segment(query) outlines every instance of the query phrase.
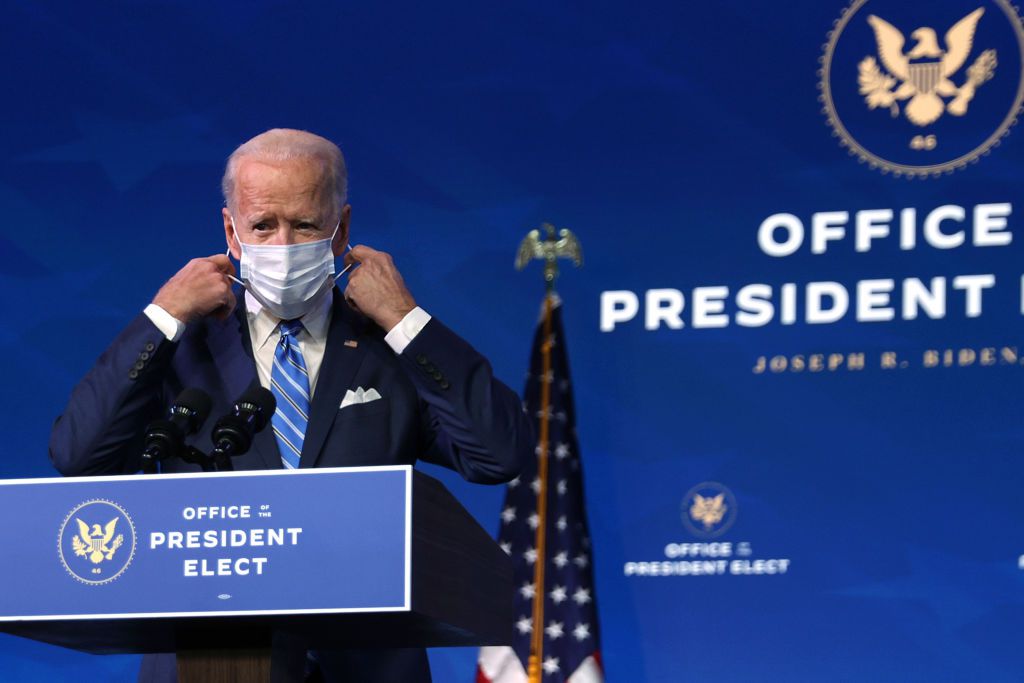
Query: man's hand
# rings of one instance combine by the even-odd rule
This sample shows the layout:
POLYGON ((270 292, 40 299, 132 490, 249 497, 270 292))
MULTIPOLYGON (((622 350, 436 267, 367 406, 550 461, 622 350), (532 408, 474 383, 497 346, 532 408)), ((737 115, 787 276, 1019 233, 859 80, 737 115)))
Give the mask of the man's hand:
POLYGON ((390 255, 359 244, 352 248, 345 256, 346 265, 353 263, 361 264, 349 276, 349 281, 344 293, 347 302, 354 308, 370 318, 387 332, 400 322, 409 311, 416 307, 416 302, 406 287, 400 274, 395 267, 390 255))
POLYGON ((162 308, 175 318, 187 324, 205 316, 212 314, 221 319, 228 318, 237 303, 226 275, 234 275, 235 269, 227 256, 221 253, 210 257, 193 259, 161 288, 152 302, 162 308))

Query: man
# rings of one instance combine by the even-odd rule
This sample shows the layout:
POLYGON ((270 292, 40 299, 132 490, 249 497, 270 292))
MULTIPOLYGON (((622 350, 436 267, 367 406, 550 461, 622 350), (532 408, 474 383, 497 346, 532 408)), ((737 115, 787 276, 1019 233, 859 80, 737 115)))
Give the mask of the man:
MULTIPOLYGON (((241 145, 229 158, 223 181, 225 206, 221 213, 229 252, 239 262, 246 295, 239 307, 230 281, 236 270, 226 254, 191 260, 161 288, 151 304, 124 329, 73 392, 51 435, 50 458, 65 476, 135 473, 139 470, 143 428, 164 413, 183 387, 201 388, 213 397, 212 415, 226 414, 234 400, 256 380, 275 394, 278 407, 270 428, 258 434, 249 453, 233 459, 235 470, 413 463, 418 458, 450 467, 472 482, 499 483, 513 479, 535 443, 516 394, 493 377, 488 362, 464 341, 418 306, 388 254, 357 245, 344 258, 353 267, 343 298, 334 287, 334 258, 346 252, 352 208, 346 203, 347 175, 341 151, 330 141, 307 132, 275 128, 241 145)), ((344 681, 430 681, 429 667, 423 650, 331 651, 309 653, 322 679, 344 681)), ((176 681, 173 654, 144 657, 140 680, 176 681)), ((164 472, 196 471, 197 467, 175 459, 162 462, 164 472)), ((193 439, 197 444, 210 444, 210 424, 193 439)))

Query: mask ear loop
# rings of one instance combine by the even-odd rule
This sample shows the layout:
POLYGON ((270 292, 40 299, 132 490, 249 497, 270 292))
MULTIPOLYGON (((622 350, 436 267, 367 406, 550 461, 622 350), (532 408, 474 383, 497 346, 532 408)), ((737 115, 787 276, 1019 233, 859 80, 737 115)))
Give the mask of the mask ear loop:
MULTIPOLYGON (((344 267, 341 271, 334 276, 332 284, 337 282, 338 279, 349 271, 357 262, 353 262, 344 267)), ((336 234, 340 227, 340 218, 331 237, 332 243, 336 234)), ((346 251, 348 252, 352 250, 351 244, 347 242, 346 247, 346 251)))
MULTIPOLYGON (((334 277, 335 284, 339 278, 353 268, 358 263, 354 261, 346 266, 334 277)), ((346 247, 347 251, 351 251, 353 249, 349 243, 346 247)))
MULTIPOLYGON (((231 281, 243 287, 243 289, 249 290, 246 283, 234 276, 229 274, 224 275, 231 281)), ((233 232, 237 242, 241 244, 237 234, 237 230, 234 223, 233 216, 230 216, 233 232)), ((231 260, 232 256, 229 245, 224 254, 231 260)))
MULTIPOLYGON (((247 288, 244 282, 236 277, 230 274, 225 274, 225 276, 231 281, 241 286, 246 289, 247 288)), ((225 254, 229 259, 232 257, 230 247, 228 247, 225 254)), ((237 241, 237 234, 236 239, 237 241)))

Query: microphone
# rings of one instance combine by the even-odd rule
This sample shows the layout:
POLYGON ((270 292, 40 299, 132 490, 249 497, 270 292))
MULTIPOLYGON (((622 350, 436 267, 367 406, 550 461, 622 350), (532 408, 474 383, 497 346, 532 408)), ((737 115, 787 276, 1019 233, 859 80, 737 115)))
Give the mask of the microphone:
POLYGON ((272 392, 255 383, 242 394, 234 404, 232 411, 218 420, 212 432, 212 440, 215 447, 211 455, 221 469, 231 469, 230 457, 242 455, 248 451, 251 446, 254 435, 266 427, 276 409, 276 400, 272 392))
POLYGON ((169 409, 167 418, 150 423, 145 432, 144 452, 142 457, 143 468, 150 472, 155 471, 155 464, 169 457, 179 456, 185 446, 184 442, 186 437, 198 431, 206 420, 212 407, 212 400, 204 391, 193 388, 187 388, 179 394, 169 409))

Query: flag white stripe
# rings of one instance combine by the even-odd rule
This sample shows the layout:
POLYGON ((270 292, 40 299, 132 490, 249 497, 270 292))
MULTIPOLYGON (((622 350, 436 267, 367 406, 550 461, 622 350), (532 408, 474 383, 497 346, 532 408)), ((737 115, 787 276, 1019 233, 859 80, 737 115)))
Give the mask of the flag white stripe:
POLYGON ((602 670, 593 656, 588 656, 571 676, 567 679, 567 683, 603 683, 604 679, 602 670))
POLYGON ((527 674, 514 650, 510 647, 500 646, 481 647, 478 662, 481 670, 491 683, 528 683, 527 674))
MULTIPOLYGON (((528 683, 528 676, 514 650, 508 647, 501 647, 489 646, 481 648, 478 661, 479 667, 490 683, 528 683)), ((568 683, 604 683, 603 671, 593 656, 588 656, 574 672, 566 679, 568 683)))

